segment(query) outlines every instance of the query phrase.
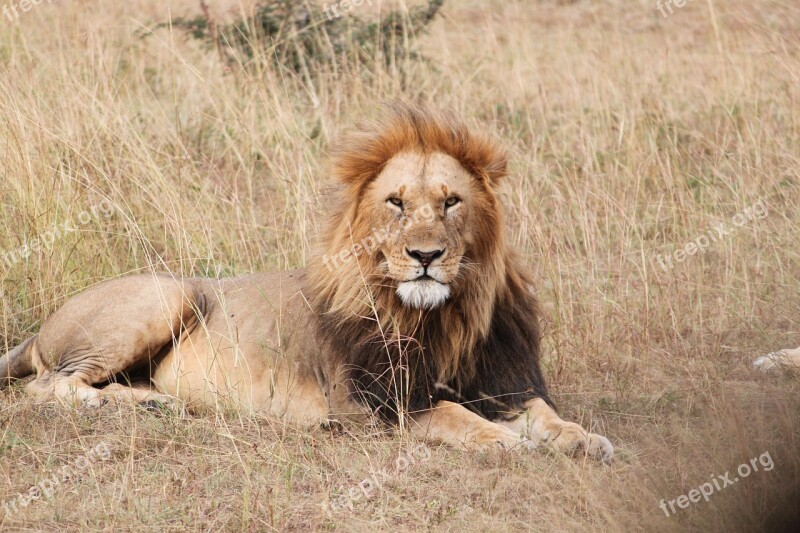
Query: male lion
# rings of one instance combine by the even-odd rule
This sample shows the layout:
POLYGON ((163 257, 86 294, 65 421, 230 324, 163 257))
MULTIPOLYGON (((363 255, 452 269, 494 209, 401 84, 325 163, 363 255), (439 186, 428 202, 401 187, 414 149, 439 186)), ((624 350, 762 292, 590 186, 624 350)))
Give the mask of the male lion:
POLYGON ((397 103, 380 124, 366 125, 347 139, 334 155, 332 169, 340 188, 317 255, 305 269, 225 279, 177 278, 170 274, 137 275, 108 281, 73 297, 43 323, 40 332, 0 359, 3 382, 37 373, 27 388, 39 397, 52 397, 94 405, 119 397, 141 401, 179 399, 191 407, 231 405, 268 414, 306 426, 373 415, 406 427, 420 437, 467 448, 544 446, 610 461, 614 449, 607 439, 559 418, 549 400, 539 364, 540 338, 537 303, 530 289, 530 278, 507 241, 497 189, 507 170, 507 155, 485 136, 474 134, 452 116, 397 103), (126 386, 141 376, 146 384, 126 386))

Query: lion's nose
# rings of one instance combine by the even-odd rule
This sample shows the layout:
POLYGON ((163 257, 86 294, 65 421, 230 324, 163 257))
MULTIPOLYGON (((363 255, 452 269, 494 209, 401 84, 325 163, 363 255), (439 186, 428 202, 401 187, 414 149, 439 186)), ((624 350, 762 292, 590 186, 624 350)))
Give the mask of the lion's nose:
POLYGON ((426 269, 431 263, 444 254, 444 250, 423 251, 421 250, 410 250, 406 249, 406 253, 411 257, 419 261, 421 265, 426 269))

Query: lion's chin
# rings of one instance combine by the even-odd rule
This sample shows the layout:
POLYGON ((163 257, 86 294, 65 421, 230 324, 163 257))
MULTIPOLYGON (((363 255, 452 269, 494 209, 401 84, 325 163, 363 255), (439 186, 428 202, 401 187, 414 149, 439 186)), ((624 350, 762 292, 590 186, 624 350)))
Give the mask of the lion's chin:
POLYGON ((424 279, 415 281, 401 282, 397 288, 396 292, 402 301, 404 305, 419 309, 433 309, 443 304, 450 296, 450 289, 448 285, 440 283, 432 279, 424 279))

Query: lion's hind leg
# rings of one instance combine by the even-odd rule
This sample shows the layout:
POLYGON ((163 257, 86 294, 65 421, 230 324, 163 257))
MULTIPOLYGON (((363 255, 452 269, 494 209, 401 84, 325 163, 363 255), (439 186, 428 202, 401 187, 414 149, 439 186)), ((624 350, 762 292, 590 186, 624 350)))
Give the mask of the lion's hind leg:
POLYGON ((206 302, 202 291, 191 281, 182 281, 161 275, 122 278, 96 286, 70 299, 42 325, 31 357, 38 376, 27 388, 40 397, 52 397, 70 403, 97 406, 112 398, 149 401, 155 393, 114 383, 104 389, 96 388, 122 374, 139 371, 148 374, 157 359, 170 351, 181 336, 196 327, 205 315, 206 302))
POLYGON ((103 402, 100 398, 100 391, 93 386, 80 376, 66 375, 58 375, 51 372, 45 371, 27 385, 27 390, 40 401, 54 399, 65 402, 71 405, 85 405, 98 408, 103 402))
POLYGON ((28 384, 28 391, 38 398, 44 400, 54 398, 73 406, 99 407, 110 401, 117 402, 137 403, 148 405, 161 405, 178 411, 180 403, 177 398, 157 392, 146 384, 139 383, 129 386, 118 383, 112 383, 102 388, 97 388, 91 385, 84 379, 74 376, 61 376, 49 374, 35 380, 28 384))

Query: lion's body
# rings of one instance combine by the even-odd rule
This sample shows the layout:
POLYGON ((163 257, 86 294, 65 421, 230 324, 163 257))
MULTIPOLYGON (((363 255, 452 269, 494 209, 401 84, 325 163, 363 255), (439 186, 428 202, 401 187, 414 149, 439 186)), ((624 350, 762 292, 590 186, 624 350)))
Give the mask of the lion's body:
POLYGON ((329 410, 323 377, 327 372, 313 332, 313 317, 302 289, 303 270, 217 280, 194 278, 178 280, 166 274, 131 276, 103 283, 74 297, 48 319, 31 345, 32 363, 39 376, 32 385, 43 393, 57 384, 61 375, 70 379, 62 385, 75 387, 76 394, 101 397, 102 390, 87 387, 105 382, 122 373, 135 377, 147 374, 158 392, 180 399, 191 407, 229 407, 252 410, 302 423, 318 423, 327 419, 329 410))
POLYGON ((0 360, 6 377, 21 377, 34 370, 38 377, 27 387, 38 395, 95 403, 122 396, 137 400, 178 398, 191 407, 231 407, 253 410, 306 425, 373 412, 389 422, 408 422, 416 434, 454 444, 515 446, 546 443, 558 449, 580 449, 607 461, 614 453, 608 440, 560 419, 552 409, 539 366, 538 307, 521 261, 505 240, 502 211, 496 189, 506 172, 505 153, 485 137, 474 135, 452 117, 407 106, 397 106, 387 122, 354 134, 334 158, 333 173, 340 185, 332 215, 315 256, 305 269, 221 280, 176 278, 167 274, 131 276, 107 282, 75 296, 44 322, 39 334, 0 360), (127 387, 125 379, 144 383, 127 387))

